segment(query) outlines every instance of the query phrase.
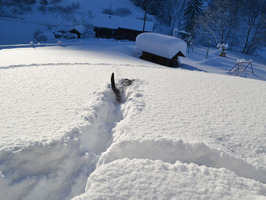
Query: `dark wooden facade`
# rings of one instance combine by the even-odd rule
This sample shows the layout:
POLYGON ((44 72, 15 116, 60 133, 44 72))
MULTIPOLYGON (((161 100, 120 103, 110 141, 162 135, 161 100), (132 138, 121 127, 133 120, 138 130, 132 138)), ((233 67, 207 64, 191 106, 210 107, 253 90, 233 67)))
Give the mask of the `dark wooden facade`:
POLYGON ((123 28, 113 29, 107 28, 103 28, 95 27, 94 29, 95 33, 95 37, 98 38, 109 38, 107 39, 113 38, 119 40, 126 40, 135 41, 136 38, 138 34, 142 33, 142 31, 132 30, 123 28))
POLYGON ((175 67, 178 66, 179 62, 178 64, 178 56, 185 57, 182 52, 179 51, 174 57, 170 59, 163 57, 150 53, 143 51, 141 58, 142 59, 152 62, 162 65, 171 67, 175 67))
POLYGON ((81 37, 81 33, 77 30, 75 29, 73 29, 69 31, 70 33, 78 35, 77 36, 77 38, 80 38, 81 37))

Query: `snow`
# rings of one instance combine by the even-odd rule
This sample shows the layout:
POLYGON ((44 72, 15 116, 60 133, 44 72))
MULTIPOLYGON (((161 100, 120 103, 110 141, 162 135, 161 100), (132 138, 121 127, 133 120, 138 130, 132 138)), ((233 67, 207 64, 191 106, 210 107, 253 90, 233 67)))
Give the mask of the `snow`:
MULTIPOLYGON (((115 29, 121 28, 133 30, 142 31, 144 22, 145 21, 131 18, 121 17, 103 14, 99 14, 95 16, 92 22, 92 24, 96 27, 106 28, 115 29)), ((145 31, 153 31, 154 23, 155 22, 147 21, 145 23, 145 31)))
POLYGON ((2 45, 0 51, 0 111, 0 195, 3 200, 18 199, 149 199, 265 199, 266 193, 266 125, 266 74, 265 59, 247 56, 227 50, 227 57, 219 57, 216 50, 210 48, 209 57, 205 60, 206 48, 196 47, 183 59, 180 68, 168 68, 139 59, 140 53, 134 42, 121 42, 113 40, 92 39, 81 42, 62 41, 63 45, 52 44, 2 45), (123 89, 123 103, 117 103, 110 85, 110 76, 114 71, 117 84, 123 78, 134 79, 133 85, 123 89), (254 74, 247 73, 235 76, 228 73, 238 58, 252 59, 254 74))
POLYGON ((96 172, 92 174, 88 180, 86 188, 86 193, 75 198, 72 200, 99 199, 182 199, 259 199, 263 199, 263 197, 259 195, 261 191, 260 185, 257 182, 238 177, 233 173, 228 170, 224 169, 219 170, 193 164, 186 164, 179 162, 172 164, 163 162, 159 160, 154 161, 146 159, 120 159, 104 166, 99 167, 96 172), (113 187, 106 187, 107 183, 113 187))
POLYGON ((191 34, 183 30, 179 30, 176 28, 174 28, 173 31, 173 36, 176 37, 178 36, 178 32, 179 33, 186 35, 191 35, 191 34))
MULTIPOLYGON (((72 29, 73 27, 82 25, 90 28, 94 17, 101 13, 106 9, 114 11, 118 9, 126 9, 130 11, 126 17, 130 20, 123 21, 124 26, 136 28, 136 26, 140 27, 140 22, 144 20, 137 20, 144 17, 144 10, 139 7, 135 6, 131 0, 103 0, 99 1, 91 0, 63 0, 65 1, 53 2, 49 2, 48 7, 48 11, 44 12, 39 10, 40 5, 39 2, 31 5, 33 11, 20 14, 20 8, 13 9, 14 7, 7 8, 8 6, 3 8, 9 16, 14 16, 11 18, 0 17, 0 25, 1 29, 0 34, 0 45, 17 44, 27 44, 35 40, 34 33, 37 31, 45 32, 45 36, 54 32, 63 30, 68 31, 72 29), (130 22, 131 26, 124 23, 130 22), (50 13, 49 9, 55 10, 50 13), (74 11, 70 9, 74 9, 74 11)), ((147 28, 155 24, 149 20, 155 21, 155 17, 147 14, 148 23, 147 28)), ((119 18, 116 22, 122 21, 119 18)), ((142 31, 143 22, 140 30, 142 31)))
POLYGON ((219 48, 224 49, 228 49, 228 44, 226 44, 222 43, 222 45, 220 42, 217 46, 218 49, 221 49, 219 48))
POLYGON ((103 10, 108 9, 115 10, 121 8, 126 8, 130 10, 131 12, 130 18, 131 17, 135 17, 133 18, 139 17, 143 17, 144 15, 144 11, 139 7, 135 6, 133 2, 129 0, 103 0, 99 1, 91 0, 79 0, 80 6, 84 11, 84 13, 89 11, 92 12, 93 16, 95 16, 103 11, 103 10))
POLYGON ((83 34, 87 32, 88 30, 88 28, 86 26, 82 25, 79 25, 75 26, 71 29, 74 29, 78 31, 79 33, 83 34))
POLYGON ((186 53, 186 43, 182 40, 178 38, 170 36, 157 33, 142 33, 137 36, 136 41, 137 48, 143 51, 157 55, 163 57, 170 59, 171 59, 179 52, 181 52, 185 57, 186 53))
MULTIPOLYGON (((135 42, 100 39, 67 40, 63 38, 58 40, 51 36, 52 31, 68 30, 73 27, 83 30, 105 9, 115 10, 121 8, 127 8, 131 12, 123 22, 119 17, 112 16, 113 22, 142 31, 143 20, 135 20, 144 17, 144 11, 128 0, 76 0, 80 6, 75 13, 69 13, 64 16, 57 13, 40 14, 36 5, 32 13, 11 19, 5 18, 0 19, 0 122, 0 192, 1 200, 37 200, 60 199, 64 200, 103 199, 256 199, 266 199, 266 62, 265 57, 248 56, 228 50, 225 58, 219 56, 221 50, 210 48, 208 58, 206 59, 207 47, 193 47, 181 61, 180 68, 169 68, 139 59, 142 50, 152 51, 170 58, 179 50, 185 55, 186 47, 182 40, 168 36, 145 33, 135 42), (244 70, 235 76, 229 72, 239 59, 252 60, 254 74, 244 70), (111 89, 110 78, 114 71, 116 82, 122 93, 122 104, 118 103, 111 89), (130 87, 123 87, 120 83, 123 78, 135 79, 130 87), (49 40, 45 43, 35 41, 33 35, 37 33, 49 40)), ((72 4, 73 0, 66 0, 54 5, 66 7, 72 4)), ((147 22, 146 27, 152 24, 147 22)), ((111 24, 107 26, 118 27, 111 24)))
POLYGON ((0 20, 0 25, 1 29, 0 34, 0 45, 15 44, 19 44, 28 43, 33 40, 33 36, 35 31, 39 29, 43 29, 47 30, 47 28, 43 25, 38 25, 25 22, 21 21, 14 21, 4 20, 0 20))

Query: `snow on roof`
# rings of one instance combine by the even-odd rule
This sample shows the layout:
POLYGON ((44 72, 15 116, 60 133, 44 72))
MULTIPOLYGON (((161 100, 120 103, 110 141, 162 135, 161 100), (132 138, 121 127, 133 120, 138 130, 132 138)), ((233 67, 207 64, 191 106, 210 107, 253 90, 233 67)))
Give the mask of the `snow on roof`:
POLYGON ((176 36, 178 32, 179 33, 187 35, 191 35, 192 34, 183 30, 179 30, 176 28, 174 28, 173 33, 174 36, 176 36))
MULTIPOLYGON (((141 20, 130 18, 121 17, 110 15, 103 14, 99 14, 95 16, 92 22, 93 26, 97 27, 114 29, 123 28, 133 30, 142 31, 144 22, 145 21, 141 20)), ((154 23, 155 22, 147 21, 145 23, 145 31, 153 31, 154 23)))
POLYGON ((170 59, 171 59, 180 51, 185 57, 186 53, 186 48, 187 46, 185 42, 181 39, 174 37, 166 35, 155 33, 142 33, 137 36, 136 41, 137 48, 143 51, 157 55, 163 57, 170 59))
POLYGON ((73 27, 72 26, 71 30, 75 29, 76 30, 80 33, 82 34, 87 32, 88 30, 88 28, 86 26, 82 25, 77 25, 73 27))

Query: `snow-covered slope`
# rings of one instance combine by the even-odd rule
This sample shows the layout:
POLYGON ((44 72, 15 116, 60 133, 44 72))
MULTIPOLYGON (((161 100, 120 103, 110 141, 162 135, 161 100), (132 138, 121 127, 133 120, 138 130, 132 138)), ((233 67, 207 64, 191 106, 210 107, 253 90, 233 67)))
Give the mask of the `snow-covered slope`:
POLYGON ((204 60, 205 49, 197 48, 187 57, 182 59, 183 65, 179 68, 167 68, 138 59, 140 53, 133 42, 119 42, 111 40, 90 40, 79 44, 16 46, 6 46, 0 50, 0 111, 0 194, 2 199, 135 199, 265 199, 266 191, 266 160, 265 156, 266 142, 266 88, 265 63, 254 60, 254 75, 247 74, 247 78, 229 75, 227 70, 235 61, 233 57, 244 56, 229 52, 227 59, 215 56, 215 52, 210 52, 210 59, 204 60), (117 104, 110 85, 110 76, 113 71, 117 82, 123 78, 135 79, 132 85, 124 89, 123 103, 117 104), (203 71, 219 73, 221 74, 207 73, 203 71))
MULTIPOLYGON (((123 16, 133 20, 136 19, 142 19, 144 16, 144 10, 134 5, 134 3, 129 0, 103 0, 99 1, 91 0, 63 0, 61 1, 48 1, 48 4, 45 10, 40 10, 40 2, 38 1, 34 4, 30 4, 31 12, 30 10, 18 12, 14 12, 20 9, 14 3, 13 7, 4 6, 3 9, 9 17, 0 17, 0 25, 1 29, 0 34, 0 45, 15 44, 28 44, 32 41, 36 41, 36 34, 43 32, 46 36, 47 41, 54 42, 55 38, 53 32, 61 30, 69 31, 74 26, 79 25, 83 25, 91 29, 96 15, 106 12, 109 14, 112 13, 115 15, 123 16)), ((147 18, 152 19, 155 17, 147 15, 147 18)), ((89 34, 85 37, 90 37, 94 34, 89 34)))

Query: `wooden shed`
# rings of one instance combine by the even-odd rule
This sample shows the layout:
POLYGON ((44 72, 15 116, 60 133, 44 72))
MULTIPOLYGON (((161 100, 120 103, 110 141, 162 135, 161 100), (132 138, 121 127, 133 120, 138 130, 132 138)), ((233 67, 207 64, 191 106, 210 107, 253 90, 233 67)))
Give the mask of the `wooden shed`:
MULTIPOLYGON (((116 16, 103 14, 100 14, 95 16, 92 23, 94 27, 95 35, 95 37, 100 38, 112 38, 120 40, 126 39, 127 40, 135 41, 135 40, 137 36, 138 35, 143 32, 143 25, 144 21, 142 20, 135 19, 116 16)), ((150 21, 146 21, 145 26, 145 31, 153 31, 154 23, 150 21)))
POLYGON ((137 36, 136 41, 137 49, 141 50, 142 54, 141 58, 145 60, 153 62, 162 65, 172 67, 178 66, 178 60, 178 56, 185 57, 186 53, 186 47, 187 47, 186 43, 182 40, 178 38, 166 35, 155 33, 142 33, 137 36))
POLYGON ((71 34, 76 34, 78 39, 79 37, 80 39, 81 35, 85 34, 88 30, 86 26, 82 25, 78 25, 73 27, 67 32, 73 33, 71 34))

